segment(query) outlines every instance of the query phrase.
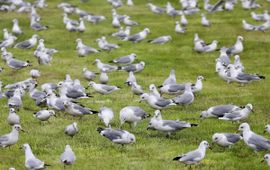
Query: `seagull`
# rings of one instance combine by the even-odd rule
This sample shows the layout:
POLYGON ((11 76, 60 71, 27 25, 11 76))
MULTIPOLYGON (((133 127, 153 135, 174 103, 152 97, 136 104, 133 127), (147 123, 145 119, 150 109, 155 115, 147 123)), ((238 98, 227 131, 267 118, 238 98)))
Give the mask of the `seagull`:
POLYGON ((45 26, 40 23, 40 18, 31 17, 30 26, 33 30, 37 31, 46 30, 50 27, 46 26, 45 26))
POLYGON ((46 97, 47 105, 49 108, 53 108, 53 109, 61 111, 60 110, 64 111, 63 110, 65 109, 64 104, 64 100, 56 96, 56 94, 52 92, 51 92, 49 93, 48 93, 46 97))
POLYGON ((242 123, 239 127, 238 131, 242 131, 243 135, 243 139, 246 144, 252 149, 255 151, 269 150, 270 148, 270 141, 262 136, 261 136, 257 134, 252 131, 251 131, 250 127, 248 123, 242 123))
POLYGON ((168 133, 167 134, 166 136, 168 137, 172 134, 171 133, 178 131, 195 126, 199 126, 196 124, 192 124, 187 122, 176 120, 163 120, 161 114, 160 110, 156 110, 155 113, 155 114, 151 119, 148 125, 147 130, 152 129, 152 130, 156 130, 164 132, 168 133))
POLYGON ((124 123, 128 123, 134 127, 132 128, 135 128, 138 122, 150 116, 149 114, 139 107, 137 106, 129 106, 122 108, 120 111, 120 117, 119 115, 120 121, 120 126, 122 127, 124 123))
POLYGON ((64 133, 67 135, 72 137, 77 134, 79 130, 77 126, 77 124, 78 123, 74 122, 73 123, 65 127, 64 133))
POLYGON ((61 154, 60 158, 61 162, 65 165, 63 166, 70 165, 71 165, 75 162, 76 158, 76 157, 73 151, 72 150, 72 149, 70 145, 66 145, 65 148, 64 152, 61 154))
POLYGON ((12 145, 16 144, 19 138, 19 132, 21 131, 25 132, 24 131, 20 125, 16 124, 12 126, 12 131, 10 133, 0 136, 0 147, 4 148, 6 147, 10 147, 12 145))
POLYGON ((135 53, 131 53, 131 54, 117 58, 109 62, 112 62, 116 64, 120 64, 127 65, 133 63, 137 56, 135 53))
POLYGON ((160 14, 165 13, 166 10, 163 8, 157 6, 151 3, 148 3, 147 5, 152 12, 156 14, 160 14))
POLYGON ((268 166, 270 166, 270 154, 265 154, 264 156, 264 160, 260 161, 263 162, 265 160, 266 161, 268 166))
POLYGON ((18 43, 13 47, 15 48, 28 49, 34 47, 36 45, 38 37, 39 36, 35 34, 29 39, 18 43))
POLYGON ((55 116, 56 118, 56 115, 54 111, 55 110, 40 110, 42 111, 35 112, 33 116, 37 118, 38 120, 43 121, 48 121, 51 116, 55 116))
POLYGON ((134 143, 136 139, 135 140, 135 136, 131 133, 127 131, 123 130, 108 128, 104 128, 98 127, 97 130, 101 136, 103 136, 107 138, 113 142, 113 143, 120 144, 123 146, 125 144, 130 144, 134 143))
POLYGON ((182 28, 179 22, 180 21, 176 21, 175 24, 175 32, 178 33, 185 33, 186 31, 186 30, 183 26, 182 28))
POLYGON ((79 21, 79 25, 76 29, 76 31, 80 32, 84 32, 86 29, 83 18, 80 18, 79 21))
POLYGON ((109 78, 106 72, 104 71, 103 70, 100 74, 100 77, 99 82, 102 84, 107 84, 109 80, 109 78))
POLYGON ((126 66, 123 66, 117 69, 122 70, 129 72, 135 72, 133 73, 139 72, 143 70, 145 66, 145 62, 141 61, 141 62, 135 64, 131 64, 126 66))
POLYGON ((94 79, 95 79, 97 73, 91 71, 86 68, 83 68, 83 75, 86 80, 90 81, 94 79))
POLYGON ((207 141, 202 141, 199 146, 198 149, 191 151, 185 154, 180 155, 172 159, 175 161, 179 161, 184 163, 185 164, 190 165, 190 169, 192 164, 197 164, 203 159, 204 159, 206 153, 206 149, 210 147, 207 141))
POLYGON ((120 48, 119 45, 115 44, 111 44, 107 42, 105 37, 101 37, 103 38, 99 38, 95 41, 98 43, 99 48, 103 49, 101 50, 111 51, 111 50, 120 48))
POLYGON ((23 33, 20 27, 19 28, 19 23, 17 19, 13 19, 12 22, 13 22, 12 33, 17 34, 22 34, 23 33))
POLYGON ((237 40, 235 44, 230 48, 227 49, 226 53, 229 55, 233 55, 241 53, 244 49, 243 45, 242 41, 243 43, 244 38, 241 36, 237 36, 237 40))
POLYGON ((219 146, 226 147, 230 147, 242 139, 242 138, 239 134, 229 133, 216 133, 212 136, 212 140, 215 144, 216 142, 219 146))
POLYGON ((23 144, 22 148, 24 149, 25 153, 25 167, 29 170, 34 170, 43 169, 49 166, 51 165, 49 165, 35 157, 35 156, 32 151, 30 145, 26 143, 27 144, 23 144))
POLYGON ((131 86, 131 90, 133 94, 137 95, 141 95, 145 92, 143 92, 143 88, 141 87, 142 86, 136 83, 138 82, 134 81, 128 81, 126 82, 128 86, 131 86))
POLYGON ((146 101, 152 108, 162 110, 160 109, 164 109, 172 105, 176 105, 175 104, 171 99, 158 98, 156 96, 147 94, 148 93, 143 93, 140 97, 140 102, 142 101, 146 101))
POLYGON ((254 25, 247 23, 247 21, 246 20, 242 20, 242 25, 243 29, 246 29, 244 30, 249 31, 256 30, 257 27, 254 25))
POLYGON ((86 107, 85 106, 70 102, 66 101, 64 102, 65 112, 66 112, 70 114, 75 117, 76 116, 80 116, 92 114, 98 113, 98 111, 93 110, 86 107))
POLYGON ((114 28, 120 28, 121 26, 121 24, 118 17, 116 16, 118 15, 113 14, 112 25, 114 28))
POLYGON ((232 81, 242 84, 246 84, 251 82, 253 81, 257 81, 265 79, 265 77, 261 75, 255 74, 251 74, 242 72, 241 69, 242 68, 237 68, 233 65, 229 65, 227 68, 227 70, 230 72, 228 73, 231 80, 232 81))
POLYGON ((173 100, 173 101, 175 104, 188 105, 193 103, 194 99, 194 95, 191 89, 191 83, 186 83, 185 86, 185 90, 183 94, 175 97, 173 100))
POLYGON ((211 26, 211 22, 207 19, 204 13, 202 13, 201 16, 201 22, 202 26, 208 27, 211 26))
POLYGON ((178 94, 184 92, 185 88, 185 84, 167 84, 163 86, 160 86, 160 93, 163 94, 178 94))
POLYGON ((137 43, 145 39, 150 32, 150 29, 149 28, 145 28, 144 30, 139 32, 139 33, 132 35, 129 36, 123 39, 125 41, 132 41, 133 43, 137 43))
POLYGON ((31 66, 31 63, 28 61, 24 61, 16 59, 10 56, 7 56, 6 58, 6 62, 7 66, 8 66, 13 69, 18 70, 22 69, 26 67, 31 66))
POLYGON ((206 110, 201 112, 200 117, 200 118, 217 117, 223 117, 225 113, 230 113, 234 111, 235 110, 239 110, 240 108, 238 106, 230 104, 226 105, 221 105, 213 106, 206 110))
POLYGON ((92 47, 88 46, 85 45, 79 37, 77 40, 76 38, 77 48, 76 46, 77 52, 79 57, 83 57, 88 55, 89 54, 93 54, 98 53, 100 52, 96 49, 92 47))
POLYGON ((8 124, 12 126, 16 124, 20 124, 20 118, 18 114, 16 114, 16 112, 14 108, 10 108, 9 114, 7 118, 7 120, 8 124))
POLYGON ((176 80, 175 71, 173 68, 170 72, 169 77, 165 80, 164 81, 162 84, 164 86, 170 84, 176 84, 177 83, 176 80))
POLYGON ((164 44, 172 39, 173 38, 169 35, 164 35, 166 36, 161 36, 156 38, 152 40, 147 41, 153 44, 164 44))
POLYGON ((182 26, 186 26, 188 23, 188 21, 183 13, 181 15, 180 23, 182 26))
POLYGON ((112 92, 120 89, 119 87, 115 86, 108 85, 102 84, 98 84, 92 81, 90 82, 89 82, 88 86, 91 87, 93 87, 95 91, 101 94, 108 94, 112 93, 112 92))
POLYGON ((100 59, 94 59, 96 60, 92 63, 95 64, 96 64, 97 68, 101 71, 110 72, 110 71, 114 71, 118 70, 118 67, 116 66, 111 65, 107 64, 101 62, 100 59))
POLYGON ((34 79, 40 77, 40 71, 36 69, 32 69, 31 71, 30 69, 29 75, 34 79))
POLYGON ((125 16, 123 22, 126 26, 135 26, 140 25, 136 22, 129 19, 131 18, 129 16, 125 16))
POLYGON ((243 73, 244 70, 244 67, 240 60, 240 56, 239 55, 235 55, 234 57, 235 59, 233 64, 236 69, 240 69, 243 73))
POLYGON ((192 84, 191 89, 193 93, 200 92, 202 90, 203 86, 202 80, 204 80, 204 77, 203 76, 199 76, 198 75, 197 80, 195 84, 192 84))
POLYGON ((112 33, 113 38, 114 37, 117 37, 121 39, 123 39, 129 36, 130 34, 131 27, 129 26, 127 26, 124 30, 121 26, 118 32, 112 33))
POLYGON ((15 89, 14 94, 11 98, 8 99, 8 106, 11 108, 15 108, 19 109, 22 105, 22 101, 21 97, 22 93, 20 88, 16 88, 18 89, 15 89))
POLYGON ((149 87, 150 95, 151 95, 157 98, 157 99, 162 97, 161 96, 161 95, 157 88, 154 84, 150 84, 149 87))
POLYGON ((98 114, 98 116, 103 123, 104 123, 106 127, 109 127, 110 126, 110 122, 111 122, 114 116, 113 110, 110 108, 106 107, 102 107, 101 109, 100 107, 100 110, 98 114))
POLYGON ((5 41, 0 42, 0 48, 5 47, 6 48, 12 46, 17 38, 16 36, 9 36, 8 39, 4 40, 5 41))
POLYGON ((105 16, 95 15, 87 15, 83 17, 84 20, 85 18, 85 20, 94 24, 97 24, 102 21, 106 19, 106 17, 105 16))
POLYGON ((249 115, 250 112, 253 111, 253 107, 252 104, 247 104, 244 108, 236 110, 231 111, 233 112, 225 113, 223 117, 219 117, 220 120, 225 120, 238 121, 246 119, 249 115))
MULTIPOLYGON (((137 82, 136 79, 136 78, 133 72, 131 71, 130 70, 129 75, 125 83, 132 82, 137 82)), ((132 84, 128 84, 126 85, 130 85, 132 84)))
POLYGON ((255 27, 257 28, 255 30, 263 31, 263 32, 269 29, 270 29, 270 17, 268 20, 261 25, 255 27))

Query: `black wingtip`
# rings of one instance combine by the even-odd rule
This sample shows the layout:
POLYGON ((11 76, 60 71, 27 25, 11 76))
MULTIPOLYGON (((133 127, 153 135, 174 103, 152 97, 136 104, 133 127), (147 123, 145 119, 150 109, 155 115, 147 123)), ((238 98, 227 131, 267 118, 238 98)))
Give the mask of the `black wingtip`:
POLYGON ((182 156, 178 156, 174 158, 173 157, 173 161, 178 161, 181 157, 182 156))
POLYGON ((259 76, 260 79, 266 79, 266 77, 264 76, 259 76))
POLYGON ((48 164, 44 164, 44 167, 53 166, 49 164, 48 164))
POLYGON ((160 85, 156 87, 161 88, 164 87, 162 86, 164 85, 160 85))
POLYGON ((90 111, 94 114, 100 113, 98 112, 100 111, 92 110, 90 111))
POLYGON ((101 127, 100 128, 99 126, 96 130, 100 133, 105 129, 101 127))
POLYGON ((192 122, 191 127, 200 125, 198 124, 193 124, 192 122))

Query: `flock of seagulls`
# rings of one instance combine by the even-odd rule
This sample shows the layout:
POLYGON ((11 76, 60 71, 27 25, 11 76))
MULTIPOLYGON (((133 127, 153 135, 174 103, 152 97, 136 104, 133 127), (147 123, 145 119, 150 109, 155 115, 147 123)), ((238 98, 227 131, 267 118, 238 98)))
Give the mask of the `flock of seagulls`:
MULTIPOLYGON (((38 69, 32 69, 29 73, 30 78, 4 86, 0 80, 0 99, 7 98, 7 104, 9 111, 7 122, 12 128, 11 132, 0 136, 0 147, 6 148, 16 144, 19 139, 19 133, 24 131, 20 124, 21 120, 19 114, 20 110, 23 106, 23 96, 27 94, 40 109, 34 113, 33 117, 42 124, 49 121, 52 117, 57 117, 59 110, 71 116, 82 118, 87 115, 97 115, 106 127, 97 127, 97 133, 116 144, 124 145, 136 143, 136 136, 124 129, 127 122, 134 130, 138 123, 152 116, 138 106, 127 106, 122 108, 119 115, 120 129, 112 128, 112 121, 116 117, 112 108, 103 106, 98 111, 78 103, 82 99, 94 97, 86 91, 90 88, 102 95, 112 95, 123 88, 116 85, 111 85, 109 76, 118 71, 128 72, 125 84, 131 88, 131 92, 134 96, 139 96, 141 102, 145 102, 147 106, 156 109, 146 129, 159 131, 169 137, 178 131, 188 128, 196 128, 197 124, 179 120, 167 120, 162 118, 161 111, 166 113, 166 109, 180 105, 187 107, 192 104, 203 89, 203 82, 205 78, 201 75, 197 77, 195 82, 177 82, 175 69, 172 69, 167 79, 160 85, 150 84, 148 90, 138 84, 135 74, 143 71, 146 66, 145 61, 137 61, 139 57, 134 52, 114 59, 107 63, 96 57, 93 62, 99 72, 92 71, 87 68, 82 68, 82 75, 88 82, 88 87, 83 87, 79 79, 72 79, 68 73, 64 79, 56 83, 49 82, 39 85, 38 80, 42 75, 38 69), (99 77, 99 82, 94 81, 99 77), (5 90, 1 91, 3 86, 5 90), (40 86, 41 90, 36 87, 40 86)), ((49 7, 44 0, 37 0, 34 4, 21 0, 0 1, 4 5, 0 5, 0 11, 16 11, 20 13, 28 13, 30 20, 30 28, 36 32, 28 39, 16 43, 17 37, 24 33, 24 27, 20 27, 18 19, 12 19, 13 26, 10 33, 7 28, 3 28, 3 39, 0 43, 1 55, 3 61, 9 69, 18 71, 27 67, 33 67, 31 62, 17 59, 9 50, 13 47, 22 50, 37 48, 33 53, 40 65, 51 65, 53 56, 59 50, 45 47, 44 40, 38 36, 38 31, 51 31, 50 27, 41 23, 41 17, 36 10, 49 7)), ((215 70, 220 78, 228 83, 235 82, 242 85, 265 79, 263 75, 246 73, 244 65, 240 60, 240 55, 244 50, 244 37, 238 35, 235 44, 228 46, 220 46, 219 40, 213 40, 209 45, 195 33, 193 42, 194 46, 193 50, 199 53, 211 53, 219 50, 220 54, 216 60, 215 70), (234 57, 234 62, 229 58, 234 57)), ((107 0, 112 7, 112 27, 120 30, 111 34, 122 42, 129 41, 135 44, 145 40, 152 44, 164 45, 173 39, 171 35, 161 35, 153 39, 148 39, 148 35, 153 31, 147 27, 136 33, 131 34, 132 28, 142 24, 126 14, 118 14, 116 10, 125 4, 120 0, 107 0)), ((241 140, 249 147, 255 151, 270 150, 270 141, 252 131, 248 123, 241 123, 238 130, 243 134, 227 133, 214 133, 211 141, 222 147, 231 147, 241 140)), ((93 24, 98 24, 109 18, 106 16, 93 14, 68 3, 63 2, 57 6, 63 13, 63 24, 67 31, 84 33, 87 29, 85 22, 89 22, 93 24), (68 17, 72 14, 78 15, 79 21, 68 17)), ((196 14, 200 12, 197 0, 179 0, 183 9, 177 9, 168 1, 165 7, 156 6, 152 3, 146 3, 149 10, 158 15, 166 14, 175 18, 179 16, 180 20, 175 22, 175 33, 185 33, 189 24, 187 16, 196 14)), ((249 103, 244 106, 228 104, 213 106, 201 112, 200 119, 213 117, 222 120, 230 121, 239 123, 246 120, 253 111, 253 105, 249 103)), ((110 52, 122 47, 122 45, 109 43, 105 35, 95 40, 99 49, 83 43, 81 38, 75 39, 77 55, 83 57, 106 51, 110 52)), ((203 139, 197 149, 173 158, 173 160, 182 162, 188 165, 198 164, 206 155, 206 150, 211 145, 203 139)), ((266 9, 262 15, 251 11, 251 17, 256 21, 265 22, 260 25, 253 25, 242 19, 243 28, 248 31, 267 31, 270 27, 270 16, 266 9)), ((30 169, 42 169, 50 165, 38 159, 33 153, 29 143, 24 143, 21 148, 25 151, 25 168, 30 169)), ((232 11, 238 2, 234 0, 221 0, 212 5, 208 0, 204 0, 204 10, 209 13, 224 11, 232 11)), ((70 145, 67 144, 59 159, 64 166, 72 165, 76 160, 76 156, 70 145)), ((73 138, 79 131, 77 122, 73 122, 63 129, 64 134, 73 138)), ((254 9, 262 6, 253 0, 242 0, 241 4, 244 9, 254 9)), ((206 13, 201 13, 201 25, 210 28, 213 23, 207 19, 206 13)), ((270 155, 266 154, 264 158, 270 166, 270 155)), ((132 0, 127 0, 126 5, 135 6, 132 0)), ((265 131, 270 133, 270 125, 266 125, 265 131)), ((1 66, 0 73, 4 71, 1 66)))

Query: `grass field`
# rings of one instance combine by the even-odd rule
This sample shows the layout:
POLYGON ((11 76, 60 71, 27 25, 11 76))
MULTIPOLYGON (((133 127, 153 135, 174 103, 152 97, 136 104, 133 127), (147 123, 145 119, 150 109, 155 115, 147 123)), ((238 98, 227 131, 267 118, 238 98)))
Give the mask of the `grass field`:
MULTIPOLYGON (((78 78, 86 86, 88 82, 82 78, 82 68, 86 67, 97 72, 97 68, 91 64, 97 57, 105 62, 117 57, 136 52, 139 61, 146 61, 146 66, 143 72, 136 74, 137 81, 147 89, 150 84, 160 85, 167 76, 172 68, 176 70, 177 82, 195 81, 198 75, 203 75, 206 79, 203 91, 197 95, 193 104, 187 107, 177 106, 170 107, 162 112, 164 119, 186 119, 193 123, 199 123, 199 127, 187 129, 177 133, 170 138, 166 138, 164 134, 159 132, 145 130, 150 119, 140 122, 134 130, 125 124, 124 129, 134 133, 136 137, 136 143, 125 147, 118 146, 98 134, 95 129, 99 126, 103 126, 96 115, 85 116, 80 120, 59 112, 57 118, 53 118, 50 122, 42 126, 31 114, 40 110, 26 94, 23 98, 23 108, 18 112, 21 118, 22 126, 29 133, 21 133, 18 143, 10 148, 0 149, 0 169, 3 170, 13 166, 17 169, 24 169, 24 152, 18 148, 24 143, 29 143, 35 155, 42 160, 52 165, 49 169, 57 170, 63 168, 59 158, 66 144, 70 144, 77 157, 75 164, 68 169, 80 170, 97 169, 183 169, 188 168, 181 164, 171 160, 175 156, 196 148, 202 140, 211 141, 211 136, 216 132, 235 132, 238 128, 239 124, 214 119, 198 120, 200 112, 214 105, 232 103, 238 105, 253 104, 255 112, 251 114, 247 121, 255 132, 263 134, 264 126, 270 122, 269 105, 270 95, 269 91, 270 63, 269 58, 270 48, 270 32, 247 32, 242 29, 241 23, 242 19, 255 23, 250 16, 250 11, 242 9, 239 3, 233 12, 221 12, 206 15, 213 23, 210 28, 203 28, 200 23, 200 13, 193 16, 186 16, 189 22, 186 34, 175 34, 174 29, 174 24, 178 17, 174 18, 164 15, 156 15, 150 12, 147 8, 145 0, 134 0, 135 6, 131 7, 124 6, 118 9, 117 13, 130 15, 134 20, 139 22, 140 26, 131 28, 133 34, 146 27, 150 28, 151 32, 147 39, 151 39, 162 35, 172 35, 172 41, 162 46, 150 44, 145 41, 137 44, 120 41, 108 35, 116 31, 111 25, 111 6, 104 0, 91 0, 84 4, 77 0, 64 1, 75 5, 84 10, 97 14, 105 15, 108 19, 97 25, 86 23, 87 30, 83 33, 71 33, 65 30, 62 20, 62 11, 56 7, 62 0, 48 1, 48 8, 36 10, 42 16, 42 23, 50 26, 49 30, 35 32, 29 28, 29 19, 27 14, 18 14, 14 12, 0 12, 0 29, 6 28, 11 29, 13 18, 17 18, 25 34, 18 37, 17 43, 30 37, 35 33, 44 38, 46 47, 56 48, 60 52, 55 54, 51 66, 43 65, 38 65, 37 60, 33 56, 33 50, 8 49, 19 59, 30 60, 34 66, 18 71, 14 71, 7 67, 4 62, 0 62, 0 66, 5 68, 4 72, 0 73, 0 80, 7 84, 26 79, 30 70, 36 68, 40 70, 42 75, 38 80, 39 85, 48 82, 56 83, 64 79, 66 74, 70 74, 73 79, 78 78), (219 40, 219 46, 231 46, 235 42, 237 35, 243 35, 245 51, 240 55, 247 72, 254 73, 259 73, 266 76, 266 80, 252 83, 243 87, 236 84, 228 84, 221 80, 215 72, 215 60, 220 53, 200 54, 193 52, 193 37, 196 32, 208 43, 214 39, 219 40), (75 48, 75 38, 81 38, 85 43, 97 48, 96 39, 105 35, 109 42, 121 43, 121 48, 110 52, 103 52, 78 59, 75 48), (63 133, 65 126, 76 121, 80 131, 73 139, 63 133)), ((212 150, 208 150, 205 158, 196 169, 224 169, 228 170, 241 169, 268 169, 266 164, 260 162, 266 152, 255 153, 241 141, 231 149, 224 149, 214 145, 212 150)), ((93 98, 80 100, 84 105, 97 110, 103 106, 111 107, 115 114, 112 126, 119 127, 119 110, 128 105, 134 105, 139 106, 153 115, 154 110, 144 103, 139 103, 139 97, 133 97, 129 87, 124 86, 124 82, 129 74, 125 72, 109 73, 110 80, 109 84, 117 85, 123 87, 120 91, 107 95, 94 94, 93 98)), ((6 122, 9 109, 5 98, 0 100, 0 134, 5 134, 11 129, 6 122)), ((270 3, 263 1, 257 1, 263 5, 263 9, 256 9, 256 12, 261 12, 265 9, 270 9, 270 3)), ((166 1, 151 0, 155 4, 165 7, 166 1)), ((173 5, 179 9, 178 2, 174 0, 173 5)), ((79 18, 75 15, 70 15, 74 20, 79 18)), ((270 134, 264 135, 270 139, 270 134)), ((204 5, 200 2, 200 7, 204 5)))

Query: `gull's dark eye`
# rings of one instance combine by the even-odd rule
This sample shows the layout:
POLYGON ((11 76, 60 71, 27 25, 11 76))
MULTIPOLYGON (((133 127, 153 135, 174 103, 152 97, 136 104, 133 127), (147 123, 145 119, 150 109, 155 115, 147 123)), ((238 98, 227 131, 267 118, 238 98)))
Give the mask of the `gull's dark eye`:
POLYGON ((215 139, 216 140, 218 140, 217 136, 215 139))

